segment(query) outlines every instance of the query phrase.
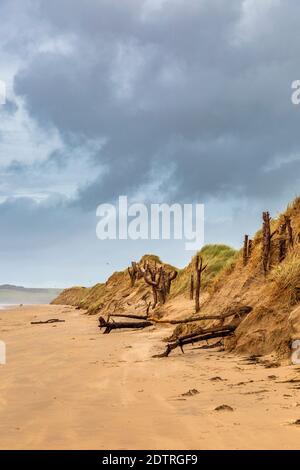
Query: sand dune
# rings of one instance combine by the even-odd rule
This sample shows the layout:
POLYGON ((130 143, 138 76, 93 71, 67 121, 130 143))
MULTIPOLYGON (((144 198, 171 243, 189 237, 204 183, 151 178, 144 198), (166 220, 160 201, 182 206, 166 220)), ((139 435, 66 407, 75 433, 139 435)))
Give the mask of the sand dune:
POLYGON ((7 364, 0 366, 0 449, 227 449, 299 449, 300 427, 292 423, 300 418, 300 367, 292 366, 276 367, 276 363, 258 364, 239 357, 212 350, 187 350, 185 356, 177 352, 167 359, 152 359, 151 355, 162 348, 161 338, 168 334, 168 327, 155 330, 114 332, 109 335, 101 335, 94 317, 89 317, 71 307, 55 306, 35 306, 0 312, 0 338, 7 344, 7 364), (51 318, 65 319, 64 323, 31 326, 30 321, 45 320, 51 318))

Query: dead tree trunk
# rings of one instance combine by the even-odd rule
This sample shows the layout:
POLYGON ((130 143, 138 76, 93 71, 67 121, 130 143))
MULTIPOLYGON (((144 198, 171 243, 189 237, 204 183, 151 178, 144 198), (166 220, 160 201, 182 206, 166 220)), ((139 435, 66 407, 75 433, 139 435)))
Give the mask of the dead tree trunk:
POLYGON ((190 285, 190 300, 193 300, 194 296, 194 276, 195 275, 191 274, 190 285))
POLYGON ((162 273, 162 267, 157 271, 152 270, 148 267, 147 271, 145 271, 144 275, 144 279, 146 283, 152 287, 153 299, 153 310, 156 306, 158 301, 158 290, 162 273))
POLYGON ((262 257, 264 273, 266 274, 269 268, 270 261, 271 241, 270 219, 270 217, 269 212, 263 212, 263 250, 262 257))
MULTIPOLYGON (((252 311, 252 307, 247 305, 242 305, 231 308, 220 314, 216 315, 216 314, 197 316, 189 318, 177 320, 161 320, 153 318, 150 318, 144 315, 129 314, 123 313, 113 313, 108 315, 107 321, 112 317, 119 317, 131 319, 142 320, 148 320, 156 324, 169 324, 173 325, 193 323, 198 321, 217 320, 223 321, 228 318, 236 316, 241 319, 252 311)), ((103 318, 102 316, 98 318, 103 318)))
POLYGON ((206 264, 203 268, 203 260, 201 256, 197 255, 196 258, 195 266, 196 272, 196 282, 195 301, 195 310, 197 314, 200 310, 200 300, 201 282, 202 274, 205 269, 206 269, 207 265, 206 264))
POLYGON ((30 323, 34 325, 45 324, 50 324, 54 323, 65 322, 65 320, 57 319, 48 319, 50 320, 42 321, 33 321, 30 323))
POLYGON ((173 271, 169 272, 166 271, 163 266, 153 269, 149 266, 147 266, 147 269, 143 271, 143 274, 145 282, 152 287, 153 299, 154 299, 152 308, 155 308, 159 298, 159 302, 162 306, 166 301, 167 295, 170 293, 172 281, 177 277, 177 271, 173 271))
POLYGON ((175 280, 178 274, 177 271, 173 271, 166 273, 166 293, 169 294, 170 294, 171 286, 172 281, 175 280))

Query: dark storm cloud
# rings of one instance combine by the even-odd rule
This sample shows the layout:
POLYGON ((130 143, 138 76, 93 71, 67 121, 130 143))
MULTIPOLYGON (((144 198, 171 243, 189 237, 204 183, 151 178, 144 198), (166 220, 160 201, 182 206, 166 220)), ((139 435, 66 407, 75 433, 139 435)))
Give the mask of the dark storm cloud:
MULTIPOLYGON (((30 112, 43 125, 54 125, 66 136, 76 134, 86 138, 103 138, 107 143, 95 158, 99 165, 106 165, 108 171, 95 182, 79 191, 78 203, 90 208, 121 193, 130 194, 152 182, 154 165, 162 174, 172 164, 171 180, 164 187, 172 186, 172 199, 182 199, 240 192, 249 197, 263 197, 278 194, 279 188, 272 184, 275 172, 263 173, 262 168, 271 163, 275 157, 292 154, 300 151, 297 136, 297 112, 290 103, 290 82, 297 77, 300 46, 297 41, 298 29, 294 16, 300 13, 298 7, 289 2, 267 2, 271 9, 260 12, 259 2, 247 1, 250 9, 243 13, 242 1, 191 1, 188 8, 184 1, 166 1, 159 11, 143 15, 143 1, 90 1, 65 1, 39 2, 41 15, 55 35, 64 34, 74 37, 75 49, 68 55, 52 52, 41 52, 18 75, 15 82, 16 92, 26 98, 30 112)), ((283 171, 281 186, 298 184, 298 177, 293 164, 283 171)))

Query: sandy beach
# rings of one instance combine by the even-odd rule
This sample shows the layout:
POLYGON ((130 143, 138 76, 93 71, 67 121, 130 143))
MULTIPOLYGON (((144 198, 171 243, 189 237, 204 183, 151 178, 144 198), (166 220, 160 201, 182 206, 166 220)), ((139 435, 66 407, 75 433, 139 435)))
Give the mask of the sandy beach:
POLYGON ((300 427, 292 423, 300 419, 300 367, 257 364, 240 357, 213 350, 187 349, 183 356, 178 350, 168 358, 154 360, 151 356, 163 349, 162 338, 168 335, 169 327, 139 331, 113 332, 109 335, 102 335, 97 327, 97 319, 71 307, 57 306, 32 306, 0 311, 0 339, 7 344, 7 364, 0 367, 0 449, 295 449, 299 448, 300 427), (51 318, 63 319, 65 323, 34 325, 29 322, 51 318))

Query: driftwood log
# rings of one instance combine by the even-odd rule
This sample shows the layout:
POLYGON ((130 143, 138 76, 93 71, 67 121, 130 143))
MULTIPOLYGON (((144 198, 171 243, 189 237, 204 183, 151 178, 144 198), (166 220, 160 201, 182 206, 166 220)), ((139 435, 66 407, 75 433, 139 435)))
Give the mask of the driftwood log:
POLYGON ((153 356, 157 358, 168 357, 172 350, 176 349, 178 346, 184 354, 183 346, 196 343, 203 341, 207 341, 210 339, 219 338, 223 338, 232 335, 233 333, 243 320, 243 315, 247 315, 253 309, 249 306, 245 306, 228 313, 218 316, 214 315, 205 317, 207 318, 202 317, 202 319, 209 319, 220 320, 220 325, 205 329, 203 328, 198 329, 197 332, 192 333, 182 336, 176 340, 172 341, 168 343, 166 349, 163 353, 153 356), (225 318, 229 318, 231 316, 235 317, 231 323, 223 326, 223 322, 225 318))
POLYGON ((43 324, 48 324, 61 322, 65 322, 65 320, 55 319, 48 319, 50 320, 42 321, 32 321, 31 324, 36 324, 34 325, 43 324))
POLYGON ((147 321, 118 322, 107 320, 106 321, 103 317, 99 317, 99 327, 100 329, 105 328, 103 334, 109 334, 112 330, 117 329, 141 329, 152 326, 153 322, 147 321))
MULTIPOLYGON (((200 321, 214 320, 218 320, 223 321, 228 318, 236 316, 242 319, 243 316, 246 315, 252 311, 252 307, 246 305, 232 308, 219 315, 206 315, 190 317, 185 319, 175 320, 162 320, 151 317, 145 315, 141 315, 120 313, 113 313, 108 315, 106 322, 108 322, 111 317, 117 317, 145 321, 147 320, 153 324, 165 324, 176 325, 192 323, 200 321)), ((100 324, 100 319, 104 319, 101 315, 99 318, 99 322, 100 324)))
POLYGON ((184 354, 184 350, 183 348, 185 345, 197 343, 202 341, 206 341, 210 339, 219 338, 223 338, 228 336, 232 334, 236 328, 236 326, 228 326, 226 327, 216 328, 212 330, 204 331, 200 334, 198 334, 192 337, 184 338, 180 338, 173 342, 168 343, 166 350, 162 353, 152 357, 159 358, 168 357, 172 350, 176 349, 178 346, 184 354))

